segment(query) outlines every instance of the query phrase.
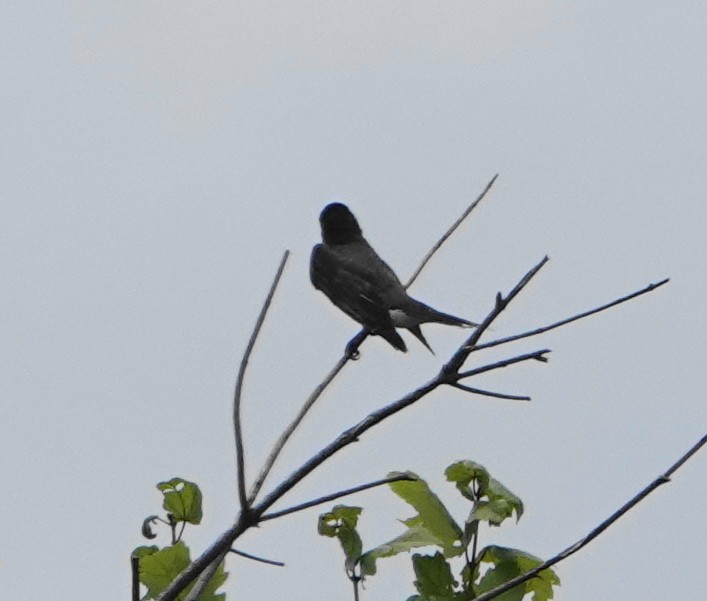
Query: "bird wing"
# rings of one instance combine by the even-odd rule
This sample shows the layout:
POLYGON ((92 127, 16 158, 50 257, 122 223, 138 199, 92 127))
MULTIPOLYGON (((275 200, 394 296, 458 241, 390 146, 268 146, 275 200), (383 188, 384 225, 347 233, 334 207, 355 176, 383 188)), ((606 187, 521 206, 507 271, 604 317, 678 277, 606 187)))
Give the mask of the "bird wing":
POLYGON ((381 336, 395 348, 403 352, 407 350, 405 343, 396 330, 389 312, 390 298, 397 298, 399 289, 404 296, 404 288, 388 265, 383 262, 365 241, 333 246, 323 244, 315 246, 312 253, 310 265, 310 278, 315 288, 324 292, 335 305, 371 332, 381 336))
POLYGON ((380 330, 393 328, 391 318, 368 268, 365 262, 362 263, 356 253, 343 252, 323 244, 314 246, 310 264, 310 278, 315 288, 323 292, 338 307, 348 315, 374 333, 380 330))

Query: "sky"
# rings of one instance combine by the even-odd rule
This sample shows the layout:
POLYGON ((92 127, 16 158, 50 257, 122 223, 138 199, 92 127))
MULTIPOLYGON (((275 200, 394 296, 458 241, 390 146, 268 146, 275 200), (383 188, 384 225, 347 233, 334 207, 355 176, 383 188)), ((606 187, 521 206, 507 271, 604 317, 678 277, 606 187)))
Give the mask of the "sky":
MULTIPOLYGON (((707 347, 705 230, 707 189, 707 7, 701 2, 400 1, 372 2, 43 2, 5 2, 0 20, 1 246, 0 345, 0 588, 5 598, 129 599, 129 554, 139 544, 142 518, 161 511, 157 483, 177 475, 199 483, 206 499, 203 525, 187 530, 187 543, 199 552, 229 526, 237 511, 231 400, 238 364, 283 251, 292 253, 250 365, 243 394, 247 476, 252 479, 273 441, 338 358, 357 326, 310 286, 308 275, 309 250, 319 239, 318 213, 329 201, 347 202, 373 246, 404 280, 438 238, 497 172, 500 176, 487 198, 433 259, 409 292, 436 308, 477 321, 546 253, 551 260, 487 333, 484 340, 518 333, 578 313, 668 277, 669 285, 606 313, 487 354, 470 365, 549 347, 551 361, 507 368, 474 380, 472 386, 533 397, 530 403, 496 400, 442 389, 370 432, 308 477, 276 507, 284 507, 409 468, 424 477, 463 522, 467 509, 443 478, 444 467, 460 458, 478 461, 525 502, 521 522, 483 533, 482 544, 502 544, 548 558, 583 536, 666 469, 707 431, 703 375, 707 347)), ((699 598, 707 586, 707 454, 703 451, 621 521, 584 550, 558 566, 558 600, 699 598)), ((314 408, 278 462, 266 490, 365 415, 429 380, 465 337, 463 329, 425 326, 434 356, 407 334, 408 354, 396 352, 380 339, 370 339, 314 408)), ((228 598, 351 599, 337 543, 316 536, 317 508, 262 525, 238 542, 239 549, 287 563, 285 569, 229 559, 228 598)), ((366 548, 398 535, 411 511, 385 489, 345 499, 364 508, 361 527, 366 548)), ((378 575, 365 583, 364 600, 403 600, 414 592, 407 557, 381 562, 378 575)))

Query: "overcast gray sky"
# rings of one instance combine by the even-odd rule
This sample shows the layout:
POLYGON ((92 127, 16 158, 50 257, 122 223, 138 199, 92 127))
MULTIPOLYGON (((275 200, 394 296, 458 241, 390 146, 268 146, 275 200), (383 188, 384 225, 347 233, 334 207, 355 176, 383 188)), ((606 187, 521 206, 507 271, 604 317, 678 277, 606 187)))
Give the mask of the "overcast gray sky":
MULTIPOLYGON (((199 551, 229 524, 236 511, 230 400, 237 365, 283 249, 293 253, 252 363, 244 407, 249 473, 253 474, 272 440, 335 361, 356 327, 308 284, 308 252, 319 236, 318 211, 333 199, 349 204, 374 247, 405 279, 434 241, 497 172, 501 176, 487 200, 430 264, 411 292, 439 309, 477 320, 546 253, 552 260, 496 324, 493 337, 508 335, 579 312, 669 276, 670 285, 618 309, 487 357, 550 347, 550 363, 519 366, 482 377, 478 386, 534 397, 527 405, 440 391, 366 437, 307 479, 281 506, 378 478, 391 470, 412 469, 430 480, 463 520, 465 508, 440 475, 447 464, 466 457, 480 462, 527 503, 521 522, 484 535, 483 541, 514 546, 546 558, 578 539, 659 474, 705 433, 706 273, 707 7, 703 2, 394 1, 388 2, 25 2, 6 2, 0 12, 2 181, 0 334, 0 588, 3 598, 128 599, 130 552, 139 543, 141 519, 161 509, 156 482, 178 475, 199 482, 205 495, 205 523, 186 538, 199 551)), ((559 566, 559 600, 700 598, 707 587, 707 457, 704 452, 592 546, 559 566)), ((410 353, 396 353, 379 339, 371 339, 308 418, 272 476, 281 478, 352 423, 431 377, 466 334, 461 329, 427 326, 436 357, 408 336, 410 353)), ((347 599, 350 593, 337 544, 315 536, 317 509, 251 531, 238 547, 288 564, 284 570, 234 559, 228 589, 232 598, 347 599)), ((398 534, 409 510, 384 490, 346 500, 367 507, 362 525, 368 547, 398 534)), ((413 592, 406 558, 384 563, 363 594, 370 601, 404 599, 413 592)))

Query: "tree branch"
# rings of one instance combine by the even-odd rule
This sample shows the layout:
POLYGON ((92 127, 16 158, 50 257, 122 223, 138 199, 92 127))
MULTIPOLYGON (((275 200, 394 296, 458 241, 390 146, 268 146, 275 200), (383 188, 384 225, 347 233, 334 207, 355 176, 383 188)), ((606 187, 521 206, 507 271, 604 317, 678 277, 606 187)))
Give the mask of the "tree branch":
POLYGON ((214 575, 225 558, 226 553, 223 553, 209 564, 196 579, 192 588, 184 599, 184 601, 196 601, 203 592, 211 579, 214 575))
POLYGON ((448 374, 457 373, 462 366, 480 338, 486 330, 491 324, 510 303, 525 287, 531 280, 550 259, 546 255, 542 260, 526 273, 520 281, 505 298, 500 293, 497 293, 495 306, 483 321, 474 331, 460 348, 455 353, 447 364, 441 369, 448 374))
POLYGON ((370 414, 365 418, 341 434, 332 442, 304 463, 284 480, 259 503, 253 509, 259 516, 263 513, 304 478, 327 459, 348 445, 357 441, 361 435, 382 421, 422 398, 442 384, 442 380, 438 377, 423 385, 394 402, 370 414))
POLYGON ((244 450, 242 432, 242 424, 240 411, 243 385, 246 369, 256 341, 286 264, 290 251, 285 251, 283 255, 275 277, 257 320, 256 324, 241 361, 234 392, 233 419, 236 450, 238 489, 239 499, 242 510, 246 511, 248 507, 248 500, 246 495, 244 450))
POLYGON ((492 187, 498 177, 497 173, 490 181, 478 197, 465 210, 462 214, 455 222, 442 236, 435 244, 425 256, 404 287, 408 289, 420 274, 429 261, 444 243, 455 231, 483 199, 492 187))
POLYGON ((254 524, 245 519, 245 513, 241 512, 236 522, 227 530, 205 551, 179 574, 162 593, 157 599, 157 601, 175 601, 179 595, 189 584, 193 580, 202 572, 206 569, 209 564, 224 553, 228 552, 233 541, 254 524))
POLYGON ((285 563, 283 562, 272 560, 267 559, 250 554, 233 548, 228 551, 235 554, 251 560, 279 567, 284 567, 285 563))
POLYGON ((259 473, 252 487, 248 496, 249 503, 253 503, 262 487, 275 462, 289 439, 313 405, 331 382, 338 374, 348 362, 348 358, 344 355, 325 378, 308 397, 297 415, 282 433, 274 445, 259 473))
POLYGON ((555 329, 572 322, 603 311, 654 290, 669 282, 669 277, 656 283, 652 283, 642 289, 619 298, 594 309, 589 310, 559 321, 552 324, 519 334, 503 338, 480 344, 474 346, 472 352, 504 344, 543 333, 555 329))
POLYGON ((707 434, 686 453, 663 474, 657 478, 608 518, 591 531, 583 538, 534 569, 503 584, 475 598, 475 601, 488 601, 533 578, 546 569, 565 559, 583 548, 639 503, 658 487, 669 482, 672 475, 679 468, 703 446, 707 443, 707 434))
POLYGON ((260 519, 261 522, 273 519, 299 511, 318 505, 365 490, 394 482, 404 480, 413 480, 413 478, 399 473, 398 475, 389 477, 365 484, 350 488, 315 499, 286 509, 262 515, 260 519))
POLYGON ((509 400, 530 401, 531 397, 527 396, 523 396, 500 393, 485 390, 473 387, 467 386, 458 382, 454 382, 449 385, 451 386, 470 393, 496 398, 509 400))
POLYGON ((463 372, 457 373, 454 377, 457 379, 462 379, 470 377, 493 370, 506 367, 517 363, 532 360, 540 361, 545 363, 549 360, 544 356, 552 351, 549 349, 543 349, 511 358, 502 360, 483 366, 463 372))

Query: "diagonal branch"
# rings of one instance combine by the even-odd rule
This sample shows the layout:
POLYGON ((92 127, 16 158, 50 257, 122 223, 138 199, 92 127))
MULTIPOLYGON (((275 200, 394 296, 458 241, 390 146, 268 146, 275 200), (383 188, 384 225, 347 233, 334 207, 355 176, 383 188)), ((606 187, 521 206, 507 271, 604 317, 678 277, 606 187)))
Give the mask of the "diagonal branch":
POLYGON ((308 397, 297 415, 289 425, 288 425, 274 445, 259 473, 252 487, 248 496, 248 501, 251 503, 255 500, 272 468, 280 453, 283 449, 289 439, 313 405, 331 382, 346 365, 348 358, 345 356, 340 359, 336 365, 325 378, 308 397))
POLYGON ((546 569, 569 557, 587 545, 645 498, 658 487, 670 481, 670 477, 691 457, 707 443, 707 434, 686 453, 663 474, 657 478, 608 518, 592 530, 583 538, 539 566, 522 575, 512 579, 505 583, 475 598, 475 601, 488 601, 497 597, 516 586, 533 578, 546 569))
POLYGON ((521 362, 531 360, 535 360, 546 363, 549 360, 544 356, 552 351, 549 349, 543 349, 511 358, 498 361, 493 363, 456 374, 455 377, 461 379, 470 377, 493 370, 502 368, 521 362))
POLYGON ((290 252, 286 250, 283 255, 275 277, 257 320, 256 324, 245 351, 241 362, 235 386, 233 412, 234 433, 235 437, 237 466, 238 488, 239 499, 242 510, 246 511, 248 507, 248 500, 246 495, 245 486, 244 448, 243 443, 241 413, 240 411, 243 385, 246 369, 256 341, 273 298, 276 289, 285 267, 290 252))
POLYGON ((443 383, 440 377, 436 378, 412 391, 396 401, 375 411, 341 434, 333 441, 304 463, 271 491, 260 503, 253 508, 253 512, 259 516, 263 514, 270 507, 310 473, 330 457, 348 445, 357 441, 367 431, 384 420, 424 397, 443 383))
POLYGON ((510 400, 529 401, 532 399, 528 396, 514 395, 489 391, 465 385, 458 382, 450 383, 450 386, 469 393, 501 399, 510 400))
POLYGON ((323 496, 313 500, 282 510, 265 514, 260 517, 260 522, 273 519, 299 511, 318 505, 365 490, 394 482, 404 480, 406 481, 414 479, 409 476, 402 474, 397 475, 381 479, 365 484, 343 490, 338 492, 323 496))
POLYGON ((192 588, 184 599, 184 601, 197 601, 206 588, 225 558, 227 552, 223 553, 209 564, 196 579, 192 588))
POLYGON ((160 595, 156 601, 175 601, 188 585, 203 572, 215 560, 229 551, 231 544, 235 540, 249 528, 254 525, 245 520, 246 515, 242 510, 236 522, 227 530, 205 551, 179 574, 160 595))
POLYGON ((468 206, 462 214, 455 222, 435 244, 425 256, 419 265, 405 285, 408 289, 417 278, 430 260, 437 251, 456 230, 483 199, 492 187, 498 177, 497 173, 490 181, 475 201, 468 206))
POLYGON ((550 259, 546 255, 542 260, 526 273, 520 281, 505 298, 499 293, 497 294, 495 306, 484 320, 474 331, 465 342, 454 354, 450 360, 442 369, 446 374, 453 374, 457 373, 469 355, 476 346, 476 343, 491 324, 510 303, 525 287, 550 259))
POLYGON ((523 333, 507 337, 476 345, 471 352, 504 344, 525 338, 541 334, 572 322, 603 311, 654 290, 669 282, 669 277, 656 283, 652 283, 642 289, 619 298, 594 309, 589 310, 546 326, 542 327, 523 333))
POLYGON ((258 562, 279 567, 284 567, 286 563, 279 561, 266 559, 252 554, 241 551, 237 549, 231 548, 230 552, 245 558, 258 562))

